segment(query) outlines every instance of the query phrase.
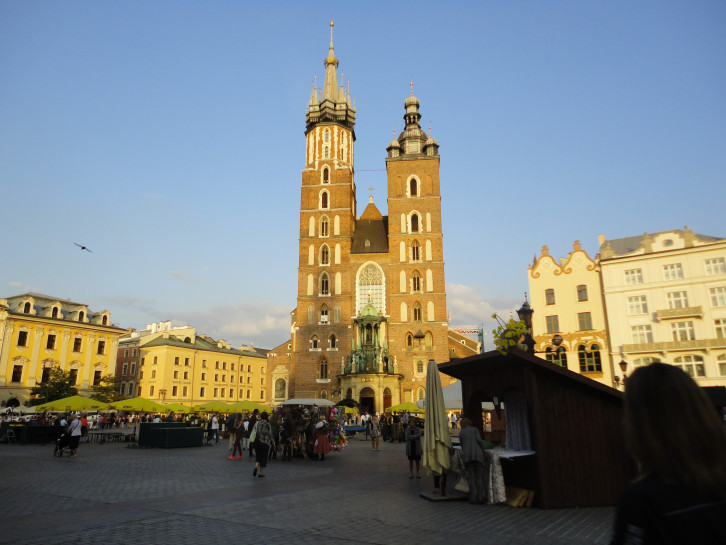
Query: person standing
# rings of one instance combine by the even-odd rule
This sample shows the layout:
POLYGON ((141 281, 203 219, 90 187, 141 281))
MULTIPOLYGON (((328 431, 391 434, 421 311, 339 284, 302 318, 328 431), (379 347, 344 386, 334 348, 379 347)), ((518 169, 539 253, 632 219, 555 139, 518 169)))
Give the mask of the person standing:
POLYGON ((82 428, 80 420, 77 416, 73 415, 67 431, 70 437, 70 441, 69 445, 71 452, 70 457, 76 457, 81 435, 82 433, 82 428))
POLYGON ((325 461, 325 455, 330 452, 331 449, 328 434, 329 430, 324 416, 321 416, 319 421, 316 425, 315 430, 315 440, 313 452, 319 456, 320 461, 325 461))
POLYGON ((211 424, 212 435, 213 435, 215 440, 215 444, 219 444, 219 419, 217 414, 215 413, 212 417, 211 424))
POLYGON ((451 416, 451 428, 453 429, 457 429, 457 422, 458 418, 456 413, 454 411, 451 416))
POLYGON ((241 442, 243 435, 244 428, 243 423, 243 419, 239 413, 235 413, 233 422, 231 424, 228 428, 230 434, 234 434, 235 439, 232 454, 227 458, 231 459, 235 459, 235 453, 236 455, 236 459, 242 459, 242 447, 241 442))
POLYGON ((414 471, 413 473, 414 461, 416 468, 416 478, 421 479, 420 470, 421 459, 423 452, 421 441, 422 431, 416 424, 416 418, 410 418, 404 433, 406 442, 406 453, 409 463, 410 480, 414 478, 414 471))
MULTIPOLYGON (((251 434, 257 423, 259 419, 259 410, 255 409, 250 417, 249 422, 247 429, 247 437, 251 438, 251 434)), ((251 439, 247 442, 249 443, 249 456, 252 457, 255 447, 255 442, 251 439)))
POLYGON ((469 487, 469 502, 473 504, 484 502, 484 485, 483 481, 485 458, 484 448, 481 435, 479 429, 472 425, 472 421, 465 416, 461 421, 461 430, 459 434, 459 438, 461 446, 461 455, 466 471, 466 477, 469 487))
POLYGON ((654 363, 636 368, 625 384, 624 427, 626 446, 640 469, 640 476, 623 490, 617 505, 611 545, 642 545, 656 544, 673 545, 726 543, 726 435, 723 422, 702 389, 681 369, 665 363, 654 363))
POLYGON ((371 439, 372 447, 372 451, 379 451, 379 443, 381 431, 378 417, 373 416, 370 420, 369 431, 371 439))
POLYGON ((261 478, 265 477, 264 472, 267 463, 269 451, 273 442, 272 435, 271 426, 268 419, 270 415, 264 410, 260 415, 260 419, 255 425, 255 453, 256 457, 253 472, 253 477, 257 477, 261 478))
POLYGON ((236 418, 239 417, 239 413, 234 413, 229 415, 229 416, 225 422, 225 430, 228 434, 228 450, 232 451, 236 441, 236 425, 235 427, 236 418))

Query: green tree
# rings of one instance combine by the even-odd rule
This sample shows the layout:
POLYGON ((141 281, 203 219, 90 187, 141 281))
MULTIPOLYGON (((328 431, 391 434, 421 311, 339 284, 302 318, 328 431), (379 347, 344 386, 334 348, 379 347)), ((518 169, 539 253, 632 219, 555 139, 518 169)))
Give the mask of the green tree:
POLYGON ((32 388, 30 392, 31 397, 30 404, 32 406, 53 401, 78 394, 78 389, 73 386, 70 373, 64 371, 58 367, 53 367, 50 372, 48 380, 32 388))
POLYGON ((93 393, 90 398, 106 403, 110 403, 121 399, 120 390, 120 377, 108 374, 102 377, 101 378, 98 385, 92 385, 93 393))
POLYGON ((515 321, 512 317, 506 323, 495 313, 491 316, 500 324, 492 331, 495 345, 499 352, 506 355, 510 348, 517 346, 527 332, 527 327, 523 320, 519 320, 515 321))

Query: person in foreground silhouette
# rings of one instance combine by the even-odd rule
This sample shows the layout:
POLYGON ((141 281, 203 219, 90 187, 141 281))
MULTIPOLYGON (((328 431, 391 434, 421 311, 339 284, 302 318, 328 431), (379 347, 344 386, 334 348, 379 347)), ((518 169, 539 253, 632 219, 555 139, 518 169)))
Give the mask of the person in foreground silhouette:
POLYGON ((726 544, 726 431, 724 424, 703 390, 682 369, 663 363, 654 363, 637 369, 626 381, 625 396, 625 433, 628 450, 638 465, 640 476, 622 492, 617 507, 611 545, 625 545, 726 544))

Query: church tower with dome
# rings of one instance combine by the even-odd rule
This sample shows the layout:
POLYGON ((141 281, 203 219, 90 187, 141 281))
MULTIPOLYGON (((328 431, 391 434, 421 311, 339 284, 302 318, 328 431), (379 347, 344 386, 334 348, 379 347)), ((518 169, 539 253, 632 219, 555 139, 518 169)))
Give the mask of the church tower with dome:
MULTIPOLYGON (((361 215, 357 217, 354 154, 356 109, 349 92, 337 78, 338 63, 333 46, 333 25, 331 21, 329 53, 324 61, 325 77, 321 90, 314 84, 306 112, 306 151, 301 190, 297 308, 292 312, 290 341, 273 350, 268 357, 273 403, 291 398, 355 399, 366 410, 380 412, 393 405, 425 397, 426 362, 432 358, 439 364, 451 359, 450 343, 455 343, 457 356, 477 353, 476 343, 462 337, 452 338, 448 326, 445 288, 438 143, 420 128, 420 102, 412 93, 405 99, 404 130, 386 147, 387 195, 387 217, 382 214, 371 197, 361 215)), ((452 380, 442 375, 444 386, 452 380)))

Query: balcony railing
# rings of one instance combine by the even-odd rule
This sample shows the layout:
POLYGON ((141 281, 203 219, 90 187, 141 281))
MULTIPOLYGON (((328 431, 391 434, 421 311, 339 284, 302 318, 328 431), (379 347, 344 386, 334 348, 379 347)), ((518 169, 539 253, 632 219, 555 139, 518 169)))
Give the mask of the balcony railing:
POLYGON ((673 351, 703 350, 704 349, 726 349, 726 338, 713 338, 711 339, 706 339, 682 341, 656 342, 651 343, 623 344, 623 352, 630 353, 664 352, 673 351))
POLYGON ((694 307, 688 307, 672 309, 664 309, 656 311, 657 318, 661 320, 682 318, 691 317, 703 318, 703 310, 701 306, 696 306, 694 307))

